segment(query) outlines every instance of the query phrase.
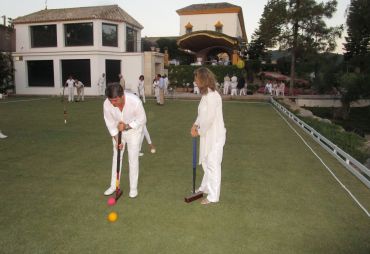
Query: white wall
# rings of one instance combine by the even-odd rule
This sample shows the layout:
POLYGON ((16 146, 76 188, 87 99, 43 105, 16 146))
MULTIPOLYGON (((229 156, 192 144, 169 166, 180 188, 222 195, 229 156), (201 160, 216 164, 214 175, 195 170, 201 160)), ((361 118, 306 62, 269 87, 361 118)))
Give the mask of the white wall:
POLYGON ((186 15, 180 15, 180 36, 185 34, 186 30, 185 26, 190 22, 193 26, 193 32, 201 30, 206 30, 215 31, 215 25, 219 20, 223 25, 223 33, 230 36, 235 37, 242 36, 239 19, 237 13, 218 13, 216 14, 208 14, 186 15))
POLYGON ((92 22, 88 20, 82 21, 78 21, 62 22, 52 22, 32 24, 33 25, 46 25, 57 24, 57 47, 31 48, 31 39, 30 26, 32 25, 26 24, 19 24, 15 25, 16 33, 16 53, 31 53, 64 52, 69 51, 74 52, 89 51, 100 50, 98 51, 121 52, 125 52, 125 44, 126 28, 124 23, 110 22, 112 21, 96 20, 92 21, 93 23, 93 33, 94 39, 93 46, 65 46, 64 31, 64 24, 77 23, 81 23, 92 22), (118 47, 112 47, 102 46, 102 23, 114 24, 118 25, 118 47))
POLYGON ((131 90, 129 91, 136 92, 137 90, 139 76, 144 74, 144 57, 143 53, 126 53, 124 57, 122 58, 121 67, 121 73, 123 76, 125 80, 125 86, 126 90, 131 90))
MULTIPOLYGON (((64 24, 71 23, 82 23, 91 21, 52 22, 44 23, 39 23, 36 25, 51 24, 57 24, 57 47, 37 48, 31 48, 30 25, 24 24, 18 24, 15 26, 16 32, 16 52, 13 53, 14 58, 15 80, 16 90, 17 94, 38 95, 60 95, 62 91, 62 87, 65 81, 61 80, 61 60, 70 59, 90 59, 91 83, 91 87, 85 87, 85 95, 98 95, 97 82, 102 73, 105 73, 105 59, 121 60, 121 71, 126 81, 126 87, 133 90, 137 83, 138 78, 144 71, 144 60, 143 53, 126 53, 126 24, 101 20, 93 20, 94 46, 66 47, 64 41, 64 24), (27 61, 33 60, 53 60, 54 70, 54 87, 28 87, 27 61), (118 47, 110 47, 102 46, 102 23, 118 24, 118 47), (24 60, 17 60, 22 57, 24 60)), ((138 50, 141 50, 140 40, 142 31, 138 30, 138 50)))
POLYGON ((16 93, 24 95, 60 95, 63 89, 62 87, 65 82, 62 78, 61 60, 70 59, 90 59, 91 83, 91 87, 85 87, 85 95, 98 95, 98 88, 97 86, 98 80, 102 73, 105 73, 105 59, 121 60, 121 71, 126 81, 126 88, 133 89, 137 83, 138 77, 144 72, 144 60, 143 53, 125 53, 123 54, 93 54, 95 55, 87 54, 67 54, 43 56, 38 55, 30 56, 24 56, 22 61, 14 60, 14 67, 16 70, 15 75, 16 93), (53 60, 54 74, 54 87, 29 87, 28 84, 27 61, 31 61, 33 60, 53 60))

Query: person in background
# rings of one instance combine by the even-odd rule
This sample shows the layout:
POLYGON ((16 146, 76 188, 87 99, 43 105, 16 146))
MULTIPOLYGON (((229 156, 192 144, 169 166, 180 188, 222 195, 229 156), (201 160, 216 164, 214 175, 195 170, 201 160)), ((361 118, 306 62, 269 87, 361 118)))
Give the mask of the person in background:
POLYGON ((157 75, 153 81, 153 86, 156 99, 157 105, 161 104, 160 103, 160 99, 159 92, 160 94, 159 83, 159 79, 157 75))
POLYGON ((140 75, 138 83, 138 94, 139 98, 141 98, 144 104, 146 102, 145 98, 145 94, 144 79, 144 75, 140 75))
POLYGON ((195 82, 198 84, 202 97, 198 107, 198 115, 190 131, 191 136, 194 138, 200 136, 199 162, 202 166, 204 171, 204 175, 200 186, 198 190, 197 190, 209 195, 201 201, 201 204, 206 205, 206 204, 219 202, 221 183, 221 166, 223 155, 223 149, 226 139, 226 130, 224 126, 222 103, 222 99, 219 93, 215 90, 216 80, 214 75, 209 69, 202 67, 195 70, 194 75, 195 82))
POLYGON ((80 81, 76 79, 75 82, 75 86, 77 89, 77 99, 78 103, 80 101, 84 101, 84 84, 80 81))
POLYGON ((119 82, 121 86, 123 89, 124 91, 125 89, 125 81, 122 74, 117 75, 119 76, 119 82))
POLYGON ((231 95, 233 96, 237 96, 237 89, 238 81, 236 76, 234 74, 231 79, 231 95))
POLYGON ((164 83, 164 95, 168 95, 168 89, 169 81, 167 75, 165 75, 167 74, 163 75, 164 83))
POLYGON ((159 74, 156 76, 158 77, 159 85, 159 103, 160 105, 164 105, 164 92, 165 82, 163 77, 159 74))
POLYGON ((197 83, 194 81, 193 83, 194 89, 193 93, 196 94, 200 94, 200 93, 197 83))
POLYGON ((242 93, 244 95, 246 95, 246 89, 247 91, 246 84, 247 86, 246 81, 246 80, 243 75, 238 79, 238 83, 237 87, 239 90, 239 94, 241 97, 242 93))
POLYGON ((73 102, 74 100, 74 92, 75 82, 72 76, 73 75, 70 75, 66 82, 64 86, 64 89, 67 85, 68 89, 68 102, 73 102))
POLYGON ((156 151, 155 146, 153 145, 148 131, 146 126, 145 124, 143 131, 141 141, 140 147, 140 151, 139 156, 143 156, 145 154, 141 151, 143 140, 144 142, 144 136, 149 146, 150 150, 151 153, 155 153, 156 151))
POLYGON ((105 73, 102 73, 102 76, 99 78, 97 86, 98 86, 98 95, 104 96, 105 95, 106 83, 106 78, 105 73))
POLYGON ((230 81, 230 76, 229 78, 228 74, 224 77, 224 81, 223 94, 226 95, 229 93, 230 81))

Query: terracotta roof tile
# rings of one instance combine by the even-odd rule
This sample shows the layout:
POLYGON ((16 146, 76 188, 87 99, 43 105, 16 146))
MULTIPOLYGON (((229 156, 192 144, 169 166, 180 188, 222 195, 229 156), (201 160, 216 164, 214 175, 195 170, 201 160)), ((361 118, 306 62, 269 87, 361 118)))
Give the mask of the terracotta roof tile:
POLYGON ((119 22, 125 22, 138 28, 142 29, 144 27, 126 12, 121 8, 117 5, 107 5, 103 6, 80 7, 74 8, 52 9, 47 9, 36 12, 14 19, 14 24, 35 23, 53 22, 60 21, 87 20, 96 19, 108 20, 119 22))
POLYGON ((190 11, 209 10, 221 9, 234 8, 240 8, 239 6, 224 2, 220 3, 215 3, 197 4, 193 4, 183 8, 182 9, 178 9, 177 12, 190 11))

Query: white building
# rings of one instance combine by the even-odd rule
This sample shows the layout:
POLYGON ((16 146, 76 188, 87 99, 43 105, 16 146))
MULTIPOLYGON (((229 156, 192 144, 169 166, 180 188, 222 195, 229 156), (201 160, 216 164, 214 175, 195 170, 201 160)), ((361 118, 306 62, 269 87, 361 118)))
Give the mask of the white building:
POLYGON ((194 54, 198 59, 202 59, 202 61, 210 61, 221 53, 226 53, 235 64, 238 59, 237 53, 240 43, 247 43, 247 38, 242 10, 241 6, 238 6, 224 2, 225 3, 218 3, 196 4, 191 5, 178 10, 177 12, 180 17, 180 36, 177 41, 180 48, 194 54))
POLYGON ((60 9, 46 9, 15 19, 14 24, 16 32, 16 52, 13 53, 14 59, 16 94, 59 95, 66 80, 70 74, 85 84, 85 95, 98 95, 97 82, 102 73, 106 73, 107 83, 118 82, 118 74, 122 73, 125 80, 127 89, 134 89, 137 85, 138 77, 143 74, 146 78, 146 93, 151 94, 151 81, 157 73, 163 73, 163 55, 155 52, 141 52, 141 31, 143 26, 117 5, 100 6, 60 9))

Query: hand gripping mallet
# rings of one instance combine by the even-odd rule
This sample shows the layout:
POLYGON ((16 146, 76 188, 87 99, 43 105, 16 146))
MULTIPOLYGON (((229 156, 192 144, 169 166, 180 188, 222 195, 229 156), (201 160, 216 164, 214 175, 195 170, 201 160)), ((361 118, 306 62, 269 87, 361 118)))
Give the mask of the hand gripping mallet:
POLYGON ((193 137, 193 186, 192 195, 185 197, 185 202, 189 203, 193 201, 203 197, 203 192, 195 192, 196 172, 196 168, 197 152, 197 138, 195 137, 193 137))
POLYGON ((122 133, 123 132, 119 131, 118 135, 118 139, 117 156, 117 164, 116 175, 117 173, 116 180, 116 186, 115 199, 116 201, 121 197, 122 193, 121 189, 120 188, 120 167, 121 157, 120 159, 121 150, 119 148, 120 144, 121 146, 121 141, 122 133))

